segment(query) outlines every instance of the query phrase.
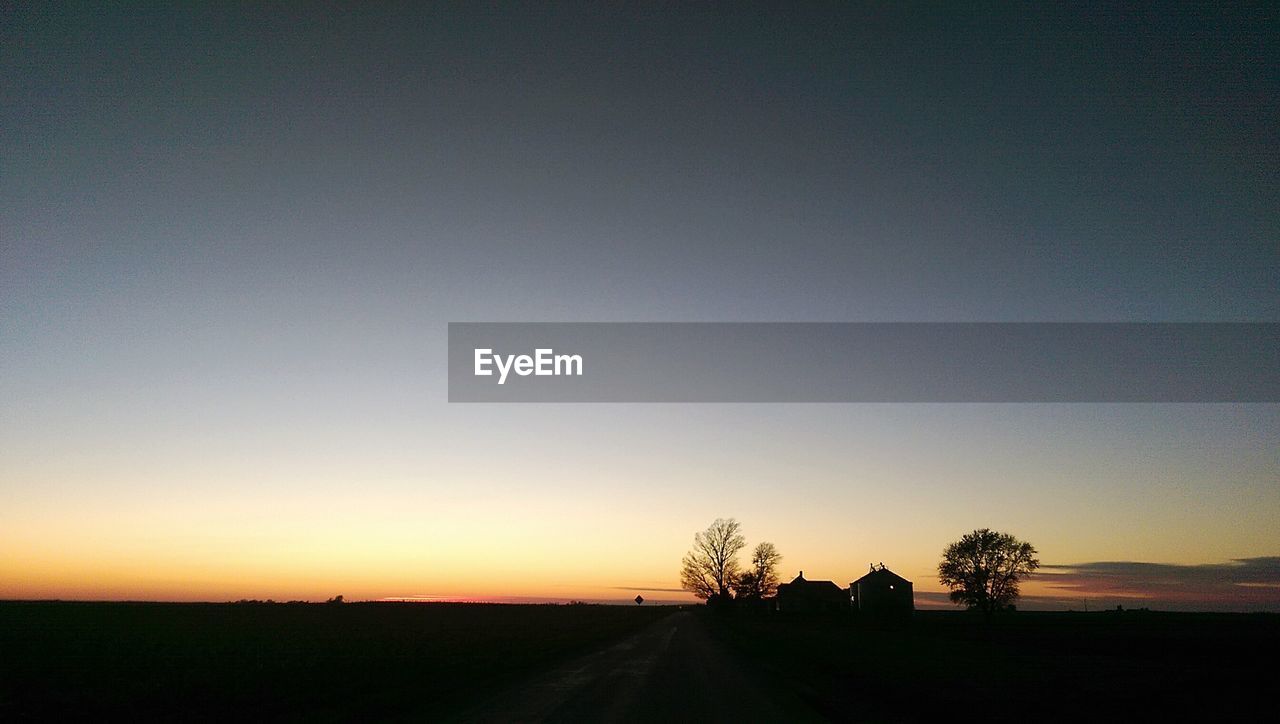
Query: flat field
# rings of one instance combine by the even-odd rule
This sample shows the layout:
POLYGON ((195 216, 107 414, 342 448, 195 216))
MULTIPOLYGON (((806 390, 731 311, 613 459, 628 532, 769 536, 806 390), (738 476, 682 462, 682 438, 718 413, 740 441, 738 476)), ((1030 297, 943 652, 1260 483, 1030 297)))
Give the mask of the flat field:
POLYGON ((582 653, 605 646, 674 611, 670 608, 579 605, 505 605, 422 603, 274 604, 223 604, 0 602, 0 721, 117 717, 150 720, 224 720, 230 718, 309 720, 362 720, 430 718, 471 704, 495 690, 582 653))
POLYGON ((847 615, 798 616, 733 613, 707 617, 713 637, 773 678, 788 685, 825 718, 838 721, 905 721, 950 719, 991 721, 1146 720, 1164 713, 1183 719, 1196 713, 1220 721, 1224 716, 1269 708, 1280 674, 1280 615, 1167 613, 1140 611, 1085 613, 1020 612, 986 623, 964 612, 918 611, 907 625, 872 625, 847 615))
POLYGON ((702 721, 919 721, 946 718, 963 721, 1099 721, 1244 717, 1269 704, 1280 673, 1280 614, 1080 613, 1020 612, 986 622, 961 612, 917 612, 909 622, 882 626, 850 615, 787 615, 741 610, 718 612, 701 607, 675 616, 677 608, 570 605, 405 604, 197 604, 0 602, 0 721, 116 718, 199 721, 232 719, 330 721, 471 720, 625 721, 691 719, 702 721))

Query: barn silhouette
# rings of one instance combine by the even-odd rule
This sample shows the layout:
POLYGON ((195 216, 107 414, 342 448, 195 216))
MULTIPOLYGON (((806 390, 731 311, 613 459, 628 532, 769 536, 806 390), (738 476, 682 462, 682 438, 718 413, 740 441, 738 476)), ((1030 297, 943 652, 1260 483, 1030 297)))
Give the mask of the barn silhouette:
POLYGON ((774 610, 785 613, 810 613, 852 611, 872 616, 883 617, 909 616, 914 609, 913 583, 881 565, 872 565, 868 573, 843 588, 829 580, 810 580, 805 578, 802 570, 792 581, 779 585, 773 601, 774 610))

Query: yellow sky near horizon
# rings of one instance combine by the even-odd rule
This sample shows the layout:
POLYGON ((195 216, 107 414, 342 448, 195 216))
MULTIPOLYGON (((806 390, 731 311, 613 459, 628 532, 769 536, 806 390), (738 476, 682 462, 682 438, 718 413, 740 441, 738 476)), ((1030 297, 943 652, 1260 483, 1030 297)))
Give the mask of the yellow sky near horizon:
MULTIPOLYGON (((454 417, 504 425, 499 453, 438 443, 413 455, 380 456, 358 441, 339 454, 321 445, 275 447, 246 436, 244 455, 229 454, 234 438, 205 449, 179 444, 151 451, 115 446, 86 447, 57 457, 10 457, 0 475, 5 501, 0 536, 0 598, 219 600, 413 597, 591 599, 630 599, 636 589, 651 589, 650 599, 677 598, 679 562, 696 532, 718 517, 737 517, 750 544, 769 539, 783 552, 781 573, 848 583, 879 561, 915 582, 917 592, 939 591, 934 570, 944 545, 978 526, 1005 530, 1037 545, 1043 562, 1063 564, 1120 560, 1202 565, 1280 551, 1271 524, 1280 508, 1273 406, 1044 406, 792 406, 560 408, 554 418, 560 430, 515 437, 509 427, 540 420, 537 409, 458 410, 454 417)), ((1026 594, 1055 594, 1033 581, 1026 594)))

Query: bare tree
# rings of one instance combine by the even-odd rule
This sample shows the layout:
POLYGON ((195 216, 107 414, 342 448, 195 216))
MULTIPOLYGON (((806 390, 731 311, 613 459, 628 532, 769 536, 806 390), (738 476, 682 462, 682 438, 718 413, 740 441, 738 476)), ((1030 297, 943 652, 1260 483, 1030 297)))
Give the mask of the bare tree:
POLYGON ((682 559, 681 586, 703 600, 714 597, 728 598, 729 588, 738 577, 740 568, 736 556, 745 546, 745 540, 740 531, 741 526, 734 518, 716 520, 706 530, 696 534, 692 548, 682 559))
POLYGON ((944 550, 943 559, 938 567, 940 581, 951 588, 950 599, 955 603, 964 604, 987 615, 1006 608, 1019 596, 1019 580, 1040 567, 1035 548, 1009 534, 982 529, 967 534, 944 550))
POLYGON ((760 542, 753 551, 750 569, 740 575, 735 583, 734 588, 738 598, 758 599, 773 595, 776 591, 779 580, 776 568, 782 557, 773 544, 769 542, 760 542))

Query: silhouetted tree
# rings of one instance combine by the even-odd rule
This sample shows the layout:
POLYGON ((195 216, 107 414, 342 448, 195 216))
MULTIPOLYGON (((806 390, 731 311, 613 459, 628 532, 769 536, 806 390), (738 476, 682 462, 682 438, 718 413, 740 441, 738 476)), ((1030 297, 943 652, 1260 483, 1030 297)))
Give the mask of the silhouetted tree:
POLYGON ((701 599, 728 600, 730 587, 739 576, 739 564, 736 557, 745 545, 745 539, 740 533, 740 524, 733 518, 716 520, 706 530, 696 534, 692 548, 682 559, 681 586, 701 599))
POLYGON ((992 531, 984 528, 965 535, 958 541, 949 545, 943 552, 943 558, 938 567, 939 581, 951 588, 950 598, 954 603, 966 605, 987 615, 1000 610, 1012 607, 1012 603, 1019 595, 1019 580, 1039 567, 1035 548, 1009 534, 992 531))
POLYGON ((751 568, 740 575, 733 586, 738 598, 758 599, 773 595, 776 591, 779 580, 776 567, 782 558, 773 543, 761 541, 752 552, 751 568))

